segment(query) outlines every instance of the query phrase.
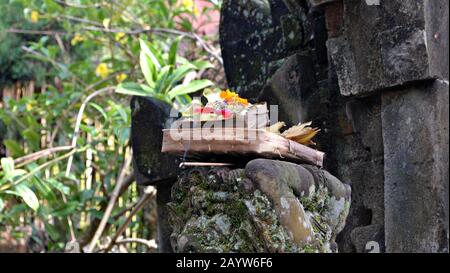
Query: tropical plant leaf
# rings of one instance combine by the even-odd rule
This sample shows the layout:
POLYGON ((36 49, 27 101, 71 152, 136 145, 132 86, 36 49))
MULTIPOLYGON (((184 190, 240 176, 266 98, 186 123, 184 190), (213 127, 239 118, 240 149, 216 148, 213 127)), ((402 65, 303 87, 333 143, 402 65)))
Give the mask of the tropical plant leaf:
POLYGON ((65 204, 63 204, 58 208, 52 211, 51 214, 57 217, 61 217, 69 215, 74 213, 78 208, 80 204, 79 202, 75 201, 70 201, 65 204))
POLYGON ((13 181, 14 179, 24 175, 28 173, 24 170, 20 169, 15 169, 11 172, 5 173, 1 179, 0 180, 0 185, 8 181, 13 181))
POLYGON ((23 136, 33 148, 37 150, 39 149, 40 141, 40 136, 35 130, 31 128, 24 129, 21 133, 23 136))
POLYGON ((14 170, 14 160, 10 157, 6 157, 8 158, 1 158, 1 165, 3 170, 5 174, 5 176, 12 173, 14 170))
POLYGON ((22 183, 19 184, 14 186, 14 191, 12 191, 8 192, 16 195, 22 198, 25 203, 32 209, 36 212, 39 207, 39 201, 35 194, 26 184, 22 183))
POLYGON ((37 176, 36 175, 31 179, 33 180, 33 184, 36 188, 37 191, 42 198, 42 196, 47 200, 56 201, 56 196, 49 185, 43 181, 37 176))
POLYGON ((214 68, 214 64, 213 66, 210 62, 201 60, 198 60, 191 63, 199 70, 207 69, 210 68, 214 68))
POLYGON ((173 72, 170 77, 169 77, 167 86, 165 90, 163 90, 163 93, 167 93, 176 83, 180 81, 190 72, 196 69, 197 68, 193 65, 189 63, 188 63, 179 67, 173 71, 173 72))
POLYGON ((152 94, 150 93, 153 93, 148 91, 151 89, 148 89, 144 90, 140 84, 134 83, 123 83, 125 84, 120 84, 116 87, 115 92, 121 94, 131 95, 142 96, 151 96, 152 94))
POLYGON ((70 188, 67 186, 66 186, 60 182, 55 179, 47 179, 46 182, 53 188, 57 190, 66 195, 70 193, 70 188))
POLYGON ((4 140, 3 142, 6 148, 9 152, 11 156, 15 157, 19 157, 24 155, 24 152, 22 148, 16 141, 8 139, 9 140, 4 140))
POLYGON ((171 45, 169 52, 168 60, 168 64, 173 66, 174 67, 176 66, 177 56, 179 45, 184 36, 178 36, 171 45))
POLYGON ((51 239, 55 241, 59 240, 60 236, 60 235, 57 228, 54 226, 46 222, 45 225, 45 229, 46 231, 49 235, 51 239))
POLYGON ((103 108, 99 105, 95 103, 91 102, 88 104, 95 109, 102 115, 105 120, 109 119, 108 118, 106 113, 103 108))
POLYGON ((155 67, 158 72, 161 69, 162 65, 160 61, 162 59, 161 56, 157 56, 160 55, 148 44, 144 40, 140 39, 140 44, 142 52, 149 57, 151 61, 155 67))
POLYGON ((185 85, 179 85, 172 89, 168 94, 171 100, 177 96, 189 94, 193 93, 208 87, 212 86, 214 84, 209 80, 195 80, 185 85))
POLYGON ((148 86, 140 84, 132 83, 126 83, 124 84, 120 84, 116 87, 115 92, 121 94, 129 95, 146 97, 150 97, 158 99, 162 101, 170 103, 164 95, 155 93, 154 89, 148 86))
POLYGON ((147 83, 149 86, 153 86, 155 81, 156 75, 156 68, 154 64, 151 60, 148 55, 147 55, 142 51, 141 50, 140 57, 140 64, 141 70, 147 83))
POLYGON ((150 51, 152 52, 154 57, 155 57, 159 64, 160 64, 159 69, 167 64, 166 60, 163 57, 162 52, 163 52, 162 50, 158 50, 151 44, 147 42, 146 42, 150 51))
POLYGON ((168 79, 172 69, 172 66, 164 66, 158 75, 158 79, 156 83, 155 88, 156 93, 163 94, 165 90, 166 89, 167 89, 170 82, 168 79))

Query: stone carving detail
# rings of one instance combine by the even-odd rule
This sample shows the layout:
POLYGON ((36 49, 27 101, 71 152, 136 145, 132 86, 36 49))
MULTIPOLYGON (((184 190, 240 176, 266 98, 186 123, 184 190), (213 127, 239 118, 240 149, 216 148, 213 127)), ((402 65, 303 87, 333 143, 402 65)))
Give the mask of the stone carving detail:
MULTIPOLYGON (((304 27, 300 21, 298 15, 291 14, 285 2, 297 2, 295 1, 267 0, 252 0, 244 1, 224 0, 222 7, 220 29, 220 39, 227 79, 230 88, 235 89, 247 98, 256 98, 266 80, 280 65, 279 60, 287 56, 304 43, 304 27)), ((301 8, 296 13, 302 14, 301 8)))
POLYGON ((335 240, 337 235, 343 228, 349 211, 351 191, 349 186, 345 185, 325 171, 309 165, 297 165, 292 163, 262 159, 258 159, 248 163, 245 169, 196 169, 185 171, 172 190, 172 202, 168 205, 170 213, 170 222, 173 228, 171 238, 172 246, 176 252, 337 252, 335 240))

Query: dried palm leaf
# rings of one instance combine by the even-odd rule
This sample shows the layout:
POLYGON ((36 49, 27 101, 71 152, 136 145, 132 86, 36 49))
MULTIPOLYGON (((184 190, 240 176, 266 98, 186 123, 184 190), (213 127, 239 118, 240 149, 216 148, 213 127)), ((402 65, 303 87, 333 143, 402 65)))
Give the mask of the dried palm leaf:
POLYGON ((286 126, 285 122, 278 122, 273 125, 265 129, 268 132, 278 134, 280 135, 281 134, 280 130, 284 127, 286 126))
POLYGON ((315 143, 311 140, 320 132, 320 128, 313 128, 309 126, 313 123, 311 122, 307 122, 309 123, 300 124, 296 126, 294 126, 290 128, 281 134, 284 137, 291 140, 304 145, 315 145, 315 143))

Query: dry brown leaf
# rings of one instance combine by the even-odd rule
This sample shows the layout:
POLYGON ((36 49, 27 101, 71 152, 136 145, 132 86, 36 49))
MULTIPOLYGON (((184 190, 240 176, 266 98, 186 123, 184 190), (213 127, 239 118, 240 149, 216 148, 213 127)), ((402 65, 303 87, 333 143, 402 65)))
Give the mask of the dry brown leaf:
POLYGON ((280 130, 284 127, 286 126, 285 122, 278 122, 273 125, 265 129, 268 132, 277 134, 281 134, 280 130))
POLYGON ((283 132, 282 136, 289 138, 295 137, 299 135, 301 135, 305 133, 304 129, 312 124, 313 123, 309 122, 307 123, 301 124, 294 126, 283 132))
POLYGON ((307 122, 309 123, 300 124, 296 126, 294 126, 285 131, 282 135, 284 137, 291 140, 304 145, 315 145, 315 144, 312 140, 320 131, 320 129, 316 128, 308 127, 313 123, 311 122, 307 122))

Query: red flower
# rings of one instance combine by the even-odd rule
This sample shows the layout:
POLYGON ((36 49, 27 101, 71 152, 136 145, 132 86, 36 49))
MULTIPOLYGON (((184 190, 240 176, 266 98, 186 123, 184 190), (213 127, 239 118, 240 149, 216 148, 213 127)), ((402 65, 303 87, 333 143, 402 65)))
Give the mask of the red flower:
POLYGON ((202 111, 202 113, 208 113, 206 114, 210 113, 214 113, 214 108, 210 107, 204 107, 202 111))
POLYGON ((223 117, 223 118, 227 119, 232 117, 233 115, 233 114, 230 110, 224 109, 225 110, 221 110, 221 114, 223 117))

